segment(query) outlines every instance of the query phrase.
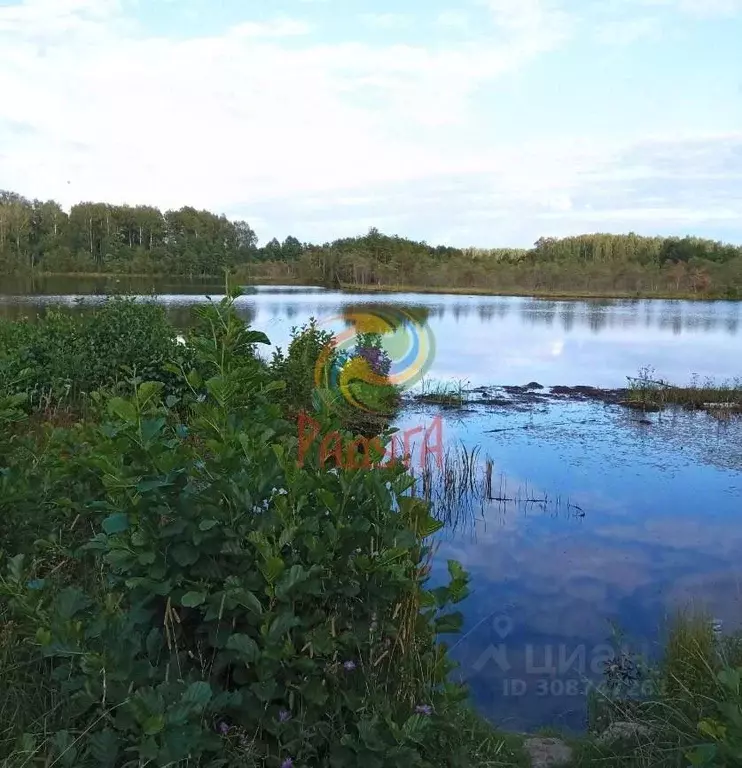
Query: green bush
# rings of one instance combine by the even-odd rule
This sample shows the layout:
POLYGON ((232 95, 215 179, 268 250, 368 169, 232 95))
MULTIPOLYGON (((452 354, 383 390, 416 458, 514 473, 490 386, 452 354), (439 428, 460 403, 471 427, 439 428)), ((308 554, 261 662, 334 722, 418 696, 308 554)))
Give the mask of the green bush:
POLYGON ((320 329, 316 321, 313 317, 309 322, 299 328, 295 327, 291 329, 291 339, 285 354, 280 347, 275 351, 271 363, 271 371, 276 379, 285 382, 282 400, 291 416, 295 416, 302 411, 312 411, 315 406, 315 393, 317 389, 317 365, 322 357, 326 355, 329 366, 334 363, 336 356, 333 346, 334 336, 331 332, 320 329))
MULTIPOLYGON (((50 559, 48 545, 25 556, 10 552, 0 590, 0 609, 11 632, 3 642, 50 688, 42 699, 53 708, 42 716, 21 709, 38 698, 16 694, 17 709, 0 755, 7 766, 65 765, 95 768, 102 766, 325 766, 360 767, 468 765, 467 754, 458 754, 455 712, 464 694, 446 679, 451 666, 438 636, 458 631, 462 618, 448 609, 467 595, 468 577, 457 563, 449 562, 450 584, 428 589, 429 536, 441 528, 424 503, 407 495, 412 480, 399 465, 377 470, 324 471, 317 448, 298 466, 296 426, 284 420, 275 401, 283 386, 250 351, 268 339, 244 327, 227 299, 201 313, 201 326, 188 340, 197 362, 187 376, 187 405, 155 382, 135 382, 128 397, 99 397, 100 414, 74 429, 84 448, 65 461, 91 485, 81 516, 96 532, 82 548, 61 540, 65 558, 50 559)), ((323 412, 324 429, 343 428, 333 415, 323 412)), ((3 684, 26 679, 2 673, 3 684)))
POLYGON ((377 334, 361 334, 352 350, 336 350, 334 334, 318 327, 315 319, 300 328, 293 328, 286 355, 280 348, 274 353, 270 368, 274 377, 287 383, 282 401, 290 418, 302 413, 326 409, 342 422, 350 432, 373 438, 386 430, 399 407, 400 395, 398 388, 392 385, 388 377, 391 362, 381 348, 381 337, 377 334))
POLYGON ((36 322, 0 322, 0 393, 26 392, 30 405, 57 405, 61 403, 75 403, 81 395, 103 388, 115 386, 135 371, 140 378, 172 384, 172 378, 164 369, 164 364, 183 353, 177 341, 176 331, 168 321, 163 307, 154 303, 141 303, 128 298, 113 298, 98 306, 74 314, 56 309, 50 311, 36 322))

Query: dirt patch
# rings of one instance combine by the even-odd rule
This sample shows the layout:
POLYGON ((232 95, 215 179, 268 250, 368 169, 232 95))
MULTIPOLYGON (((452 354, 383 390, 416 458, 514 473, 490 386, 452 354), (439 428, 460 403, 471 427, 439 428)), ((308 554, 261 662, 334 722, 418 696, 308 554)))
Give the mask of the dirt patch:
POLYGON ((572 387, 562 386, 556 386, 551 388, 551 394, 564 399, 577 400, 589 400, 602 402, 608 404, 622 404, 628 399, 628 390, 624 389, 603 389, 590 386, 581 385, 572 387))

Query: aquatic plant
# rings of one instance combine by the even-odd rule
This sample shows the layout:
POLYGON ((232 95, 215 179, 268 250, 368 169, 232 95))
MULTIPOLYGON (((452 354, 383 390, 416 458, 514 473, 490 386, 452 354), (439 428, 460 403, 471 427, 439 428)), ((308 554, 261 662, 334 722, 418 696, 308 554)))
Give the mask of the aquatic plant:
POLYGON ((650 367, 640 368, 638 377, 629 377, 628 398, 627 405, 643 410, 662 410, 670 406, 676 406, 691 410, 703 410, 723 419, 728 418, 735 414, 742 414, 742 379, 738 378, 729 381, 717 382, 710 378, 702 380, 695 374, 688 386, 676 386, 656 377, 654 369, 650 367))
POLYGON ((415 394, 415 399, 420 402, 433 405, 438 405, 446 407, 459 408, 465 404, 466 400, 466 390, 467 382, 462 380, 452 381, 436 381, 428 379, 423 379, 421 383, 419 392, 415 394))

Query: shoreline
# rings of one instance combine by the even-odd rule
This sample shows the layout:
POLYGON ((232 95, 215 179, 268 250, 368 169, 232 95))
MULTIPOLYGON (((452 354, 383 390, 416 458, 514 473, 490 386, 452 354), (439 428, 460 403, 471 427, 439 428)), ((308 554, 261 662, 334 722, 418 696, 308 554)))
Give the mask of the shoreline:
MULTIPOLYGON (((392 285, 372 285, 342 284, 338 286, 324 286, 290 278, 249 278, 239 277, 238 281, 247 286, 281 286, 313 288, 324 288, 329 291, 337 291, 350 294, 389 294, 412 293, 434 295, 516 297, 551 300, 625 300, 638 301, 651 299, 707 302, 711 301, 742 302, 742 297, 734 298, 715 293, 704 294, 679 292, 615 291, 599 290, 595 291, 579 290, 574 291, 518 288, 502 288, 419 286, 402 284, 392 285)), ((84 279, 109 279, 119 281, 125 279, 148 279, 161 281, 205 283, 223 281, 224 275, 167 275, 132 273, 69 273, 39 272, 27 275, 9 274, 0 276, 21 279, 75 278, 84 279)))
POLYGON ((739 388, 724 390, 724 398, 715 400, 713 391, 668 385, 664 397, 661 390, 643 392, 627 387, 608 388, 585 385, 568 386, 562 385, 544 386, 536 382, 524 385, 491 385, 455 392, 445 391, 407 395, 407 402, 412 405, 436 406, 449 410, 465 410, 473 406, 495 407, 513 411, 526 410, 535 405, 548 403, 555 404, 570 402, 591 402, 611 406, 616 406, 642 414, 657 413, 674 408, 690 412, 735 416, 742 415, 742 405, 739 388))

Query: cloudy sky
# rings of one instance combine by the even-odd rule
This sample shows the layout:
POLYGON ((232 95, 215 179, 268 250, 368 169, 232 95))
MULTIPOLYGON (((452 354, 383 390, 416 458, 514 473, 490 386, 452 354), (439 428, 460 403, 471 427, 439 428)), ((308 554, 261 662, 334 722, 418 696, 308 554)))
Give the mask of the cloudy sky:
POLYGON ((0 0, 0 186, 32 197, 55 198, 66 206, 81 200, 154 204, 166 208, 189 204, 249 220, 264 242, 274 236, 320 241, 365 231, 369 226, 435 243, 484 246, 529 245, 540 236, 602 231, 703 235, 742 243, 742 0, 22 0, 0 0))

